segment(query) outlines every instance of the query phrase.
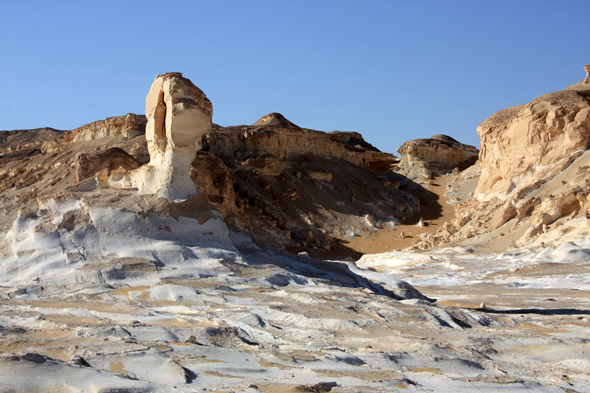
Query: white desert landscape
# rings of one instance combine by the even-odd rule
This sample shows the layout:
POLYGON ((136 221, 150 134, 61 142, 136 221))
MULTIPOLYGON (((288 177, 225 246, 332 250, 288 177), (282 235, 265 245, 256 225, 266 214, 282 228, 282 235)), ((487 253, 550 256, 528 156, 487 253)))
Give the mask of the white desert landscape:
POLYGON ((408 141, 399 149, 400 157, 380 151, 355 132, 326 132, 301 128, 278 113, 268 114, 253 124, 223 127, 212 122, 213 105, 203 91, 177 71, 157 76, 150 88, 146 81, 146 114, 112 117, 66 131, 47 128, 0 132, 0 392, 590 392, 590 64, 583 82, 492 114, 477 129, 482 145, 471 147, 445 135, 408 141))

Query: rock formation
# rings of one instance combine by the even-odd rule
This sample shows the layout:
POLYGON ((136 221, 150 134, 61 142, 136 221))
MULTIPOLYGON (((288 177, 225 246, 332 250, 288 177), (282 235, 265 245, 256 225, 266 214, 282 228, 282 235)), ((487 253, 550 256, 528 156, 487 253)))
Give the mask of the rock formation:
POLYGON ((259 120, 252 124, 254 126, 273 126, 285 128, 299 128, 299 127, 285 118, 282 114, 274 112, 274 113, 269 114, 262 117, 259 120))
POLYGON ((473 198, 458 205, 455 220, 417 246, 423 248, 470 239, 475 242, 478 238, 487 241, 510 235, 516 245, 535 240, 552 231, 553 240, 563 235, 568 221, 575 218, 585 219, 589 212, 588 196, 590 192, 587 170, 590 163, 590 91, 569 89, 544 95, 526 104, 505 109, 491 116, 482 123, 477 130, 482 142, 480 154, 481 173, 473 198))
POLYGON ((276 247, 310 247, 329 248, 344 240, 348 234, 363 236, 377 229, 368 226, 363 218, 368 215, 380 225, 385 226, 394 219, 403 219, 420 210, 418 199, 406 192, 397 189, 392 183, 381 177, 397 159, 391 154, 381 152, 363 140, 360 134, 353 132, 333 132, 329 133, 296 127, 282 115, 274 113, 261 119, 280 119, 280 125, 219 127, 204 136, 202 149, 193 163, 193 178, 208 201, 233 222, 248 232, 255 240, 269 242, 276 247))
POLYGON ((429 178, 433 175, 442 175, 450 173, 456 169, 463 170, 472 165, 477 161, 479 152, 478 149, 472 146, 460 143, 451 137, 444 135, 436 135, 430 138, 411 140, 403 144, 398 150, 401 155, 401 159, 398 165, 393 169, 397 172, 411 179, 415 179, 421 176, 429 178))
POLYGON ((140 165, 130 154, 119 148, 107 148, 109 149, 102 150, 94 154, 81 154, 75 157, 74 166, 75 171, 74 176, 74 181, 80 182, 104 170, 107 170, 106 176, 110 175, 110 172, 121 168, 125 172, 137 169, 140 165))
POLYGON ((590 64, 583 67, 586 72, 586 78, 582 81, 576 84, 570 86, 565 90, 590 90, 590 64))
POLYGON ((504 194, 513 189, 522 175, 537 171, 541 168, 563 159, 576 150, 588 148, 588 140, 590 135, 589 94, 581 91, 562 91, 545 95, 529 103, 500 111, 482 122, 477 131, 482 141, 482 149, 480 155, 482 173, 476 192, 476 198, 481 199, 496 193, 504 194))
POLYGON ((124 116, 113 117, 87 124, 83 126, 67 132, 64 137, 64 141, 83 141, 94 140, 112 136, 120 135, 123 139, 131 139, 145 133, 145 128, 147 120, 145 116, 141 116, 131 113, 124 116))
POLYGON ((142 193, 153 194, 169 199, 185 199, 189 196, 198 194, 198 189, 189 174, 191 163, 194 159, 197 151, 201 149, 201 139, 203 135, 211 130, 212 106, 206 95, 189 80, 185 78, 179 73, 167 73, 156 77, 146 98, 146 115, 147 119, 146 136, 150 157, 150 162, 133 175, 133 183, 142 193))

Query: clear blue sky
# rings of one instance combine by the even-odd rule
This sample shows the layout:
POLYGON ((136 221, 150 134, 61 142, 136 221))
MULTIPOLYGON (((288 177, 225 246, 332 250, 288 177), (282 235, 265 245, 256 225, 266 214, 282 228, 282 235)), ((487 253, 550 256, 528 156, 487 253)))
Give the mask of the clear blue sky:
POLYGON ((223 125, 250 124, 269 112, 280 112, 298 126, 326 131, 343 130, 362 132, 366 140, 384 151, 393 152, 405 141, 444 133, 466 143, 480 146, 476 128, 486 117, 503 108, 524 103, 543 94, 562 89, 583 79, 583 65, 590 64, 590 0, 504 0, 310 1, 204 1, 101 0, 51 1, 1 0, 0 5, 0 74, 3 82, 0 100, 0 130, 50 127, 69 130, 93 121, 129 113, 145 113, 145 97, 156 75, 168 72, 181 72, 205 92, 214 105, 214 122, 223 125))

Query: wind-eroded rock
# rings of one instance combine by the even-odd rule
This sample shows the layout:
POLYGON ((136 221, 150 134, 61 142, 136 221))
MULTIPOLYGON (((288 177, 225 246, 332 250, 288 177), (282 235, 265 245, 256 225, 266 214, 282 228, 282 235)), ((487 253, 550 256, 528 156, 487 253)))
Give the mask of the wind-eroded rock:
POLYGON ((359 133, 337 131, 328 133, 287 125, 294 124, 275 112, 261 119, 281 119, 280 125, 219 127, 205 135, 202 149, 192 164, 193 179, 209 202, 225 215, 229 221, 245 229, 257 240, 263 240, 277 247, 294 246, 329 248, 341 240, 375 230, 366 226, 367 216, 379 226, 393 225, 394 220, 402 219, 419 210, 419 201, 376 174, 388 171, 396 156, 380 152, 364 140, 359 133))
POLYGON ((414 180, 421 175, 429 178, 432 174, 441 175, 450 173, 456 168, 462 170, 472 165, 477 161, 479 152, 478 149, 472 146, 460 143, 451 137, 444 135, 436 135, 430 138, 411 140, 403 144, 398 150, 401 155, 401 159, 395 171, 414 180))
POLYGON ((544 95, 526 104, 505 109, 489 117, 477 129, 482 142, 479 159, 481 167, 481 174, 472 199, 457 205, 455 220, 416 246, 416 248, 429 248, 452 242, 460 242, 469 239, 487 242, 509 235, 515 245, 542 238, 553 241, 566 235, 568 230, 559 229, 570 220, 576 218, 585 219, 590 213, 590 182, 587 174, 590 162, 590 90, 565 90, 544 95))
POLYGON ((286 119, 283 115, 279 113, 274 112, 264 116, 251 125, 256 126, 276 126, 286 128, 299 128, 298 126, 286 119))
POLYGON ((94 140, 112 136, 120 135, 125 139, 131 139, 137 136, 145 133, 146 117, 130 113, 124 116, 113 117, 87 124, 66 133, 64 137, 64 141, 74 141, 72 142, 94 140))
POLYGON ((153 194, 169 199, 184 199, 191 195, 198 195, 198 189, 189 174, 191 163, 195 157, 197 151, 201 149, 201 139, 203 135, 211 130, 212 108, 211 103, 204 93, 189 80, 183 77, 181 73, 169 73, 157 76, 146 98, 146 114, 147 118, 146 135, 150 157, 150 162, 137 173, 133 175, 133 181, 142 193, 153 194))
POLYGON ((590 93, 581 91, 561 91, 544 95, 527 104, 505 109, 491 116, 479 125, 477 130, 482 142, 482 149, 480 154, 481 168, 481 177, 475 192, 476 198, 483 199, 497 193, 503 194, 514 189, 518 182, 520 176, 534 171, 563 159, 576 150, 588 148, 590 132, 590 93))
POLYGON ((81 154, 77 156, 74 163, 75 167, 74 179, 76 182, 80 182, 88 178, 105 169, 109 171, 115 170, 121 168, 126 171, 134 170, 138 168, 140 165, 133 157, 123 150, 119 148, 110 148, 94 154, 81 154))

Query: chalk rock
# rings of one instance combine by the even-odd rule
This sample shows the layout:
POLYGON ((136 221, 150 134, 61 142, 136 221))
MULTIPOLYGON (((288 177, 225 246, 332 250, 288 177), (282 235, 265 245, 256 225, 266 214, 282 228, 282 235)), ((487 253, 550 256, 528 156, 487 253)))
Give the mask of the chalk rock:
POLYGON ((481 174, 471 199, 457 205, 453 221, 415 246, 416 250, 430 248, 471 239, 498 239, 498 245, 502 244, 502 236, 509 233, 516 245, 522 245, 531 240, 552 242, 572 236, 587 226, 579 224, 590 217, 590 182, 588 178, 590 161, 590 90, 569 89, 544 95, 526 104, 505 109, 494 114, 481 123, 477 130, 481 140, 481 149, 479 159, 481 174))
POLYGON ((150 157, 150 162, 138 170, 134 177, 134 183, 143 194, 157 194, 157 196, 173 200, 184 199, 199 192, 197 187, 190 177, 190 165, 201 146, 201 137, 212 129, 212 105, 206 95, 189 80, 183 77, 181 73, 167 73, 156 77, 146 98, 146 114, 147 118, 146 135, 150 157))
POLYGON ((565 89, 566 90, 590 90, 590 64, 583 67, 586 73, 586 78, 582 81, 576 84, 572 85, 565 89))
POLYGON ((463 144, 448 136, 444 135, 436 135, 427 139, 416 139, 404 143, 398 150, 401 155, 401 159, 398 165, 394 170, 399 173, 412 179, 416 179, 421 175, 430 179, 431 174, 441 175, 450 173, 456 168, 462 170, 472 165, 477 161, 479 152, 477 148, 469 145, 463 144))

